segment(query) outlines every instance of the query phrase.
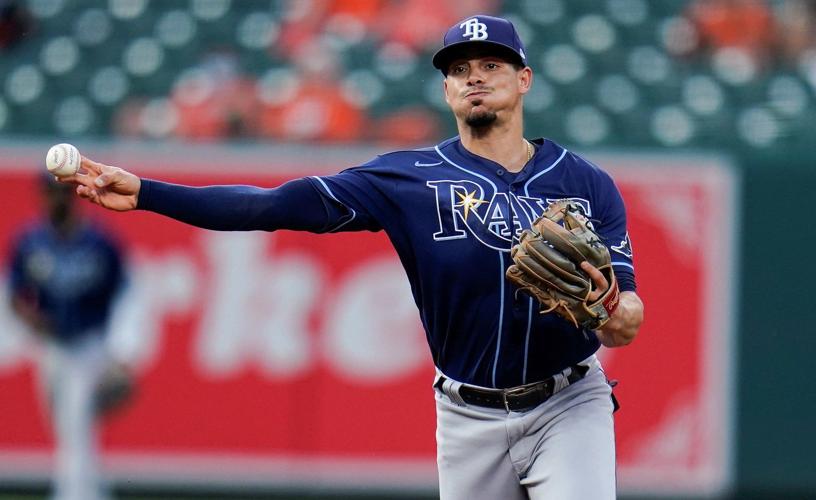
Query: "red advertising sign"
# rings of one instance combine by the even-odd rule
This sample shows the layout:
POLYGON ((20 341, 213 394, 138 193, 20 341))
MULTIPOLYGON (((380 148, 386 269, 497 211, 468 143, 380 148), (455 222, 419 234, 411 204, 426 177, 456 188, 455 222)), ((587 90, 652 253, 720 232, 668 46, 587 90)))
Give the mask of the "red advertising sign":
MULTIPOLYGON (((113 332, 112 345, 118 356, 133 364, 138 377, 138 393, 130 407, 105 421, 102 438, 105 461, 114 476, 131 481, 401 487, 435 488, 434 406, 431 385, 434 372, 417 312, 399 261, 383 234, 228 233, 203 231, 148 213, 113 214, 89 206, 87 210, 115 233, 128 250, 131 280, 113 332)), ((730 473, 730 352, 733 243, 730 228, 735 227, 734 182, 728 170, 712 158, 601 156, 592 158, 613 172, 627 203, 640 293, 646 303, 647 319, 635 344, 601 353, 608 376, 620 380, 617 392, 623 407, 616 415, 620 489, 633 492, 712 492, 727 487, 730 473)), ((0 397, 0 480, 47 476, 52 437, 36 389, 36 345, 12 316, 4 299, 0 309, 0 397)), ((332 171, 296 171, 297 157, 275 154, 277 166, 263 164, 270 155, 229 152, 188 158, 181 154, 157 156, 143 151, 136 160, 103 149, 95 156, 104 161, 153 166, 138 173, 191 184, 242 183, 273 186, 295 176, 332 171)), ((9 236, 36 213, 36 180, 26 151, 14 160, 0 161, 5 181, 1 184, 0 235, 9 236)), ((8 236, 0 244, 0 258, 8 260, 8 236)))
POLYGON ((636 342, 622 349, 602 350, 602 361, 610 377, 622 381, 616 391, 624 405, 616 417, 619 484, 623 492, 715 495, 729 487, 732 474, 731 418, 733 393, 732 344, 736 254, 735 239, 739 223, 736 205, 736 178, 725 162, 710 157, 658 156, 654 157, 612 156, 600 160, 613 173, 626 201, 633 244, 639 294, 645 302, 646 319, 636 342))

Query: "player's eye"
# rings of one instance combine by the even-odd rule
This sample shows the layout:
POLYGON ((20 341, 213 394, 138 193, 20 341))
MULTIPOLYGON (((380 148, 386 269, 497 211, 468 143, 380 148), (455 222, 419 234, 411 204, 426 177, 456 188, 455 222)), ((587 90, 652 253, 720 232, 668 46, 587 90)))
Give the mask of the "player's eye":
POLYGON ((496 63, 490 62, 485 65, 487 69, 495 69, 499 67, 500 66, 496 63))
POLYGON ((462 64, 458 65, 455 65, 451 68, 450 73, 456 74, 460 74, 466 71, 466 66, 462 64))

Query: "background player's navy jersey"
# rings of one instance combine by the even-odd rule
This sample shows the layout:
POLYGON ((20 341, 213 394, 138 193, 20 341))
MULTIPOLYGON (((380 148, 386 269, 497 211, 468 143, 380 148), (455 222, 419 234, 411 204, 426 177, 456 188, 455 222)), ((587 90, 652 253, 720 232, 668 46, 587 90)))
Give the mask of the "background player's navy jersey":
POLYGON ((331 176, 309 178, 317 189, 336 205, 328 231, 373 230, 383 229, 388 234, 406 270, 436 366, 448 377, 467 383, 490 387, 508 387, 541 380, 593 354, 600 345, 593 332, 583 332, 554 314, 538 314, 538 303, 515 288, 505 279, 505 271, 511 263, 510 250, 522 230, 528 228, 552 200, 568 198, 580 204, 611 251, 613 265, 624 290, 634 290, 634 274, 623 200, 609 175, 587 161, 549 140, 535 140, 537 152, 520 173, 511 173, 498 164, 468 152, 456 137, 429 149, 395 152, 380 156, 366 164, 331 176))
POLYGON ((117 250, 103 233, 89 225, 84 224, 68 238, 61 238, 49 223, 45 222, 34 226, 23 233, 13 249, 10 284, 12 293, 34 303, 48 320, 50 333, 60 342, 68 343, 90 332, 102 333, 116 292, 123 282, 123 267, 117 250))

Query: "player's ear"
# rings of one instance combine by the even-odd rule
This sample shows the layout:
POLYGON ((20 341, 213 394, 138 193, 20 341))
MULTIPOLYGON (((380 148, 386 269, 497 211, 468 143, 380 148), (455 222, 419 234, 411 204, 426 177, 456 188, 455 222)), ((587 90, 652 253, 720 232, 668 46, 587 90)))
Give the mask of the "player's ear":
POLYGON ((532 85, 533 80, 533 76, 532 71, 529 66, 527 66, 518 71, 518 86, 520 94, 526 94, 530 89, 532 85))
POLYGON ((446 77, 443 81, 443 90, 446 102, 450 104, 449 94, 448 93, 448 88, 447 79, 446 77))

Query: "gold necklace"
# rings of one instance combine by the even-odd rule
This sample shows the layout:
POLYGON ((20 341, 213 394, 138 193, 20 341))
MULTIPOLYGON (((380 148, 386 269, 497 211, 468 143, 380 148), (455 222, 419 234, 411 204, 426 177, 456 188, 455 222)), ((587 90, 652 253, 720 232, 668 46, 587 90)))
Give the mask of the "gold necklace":
POLYGON ((526 143, 527 153, 527 158, 525 163, 529 162, 533 155, 533 149, 532 145, 529 140, 524 139, 525 143, 526 143))

